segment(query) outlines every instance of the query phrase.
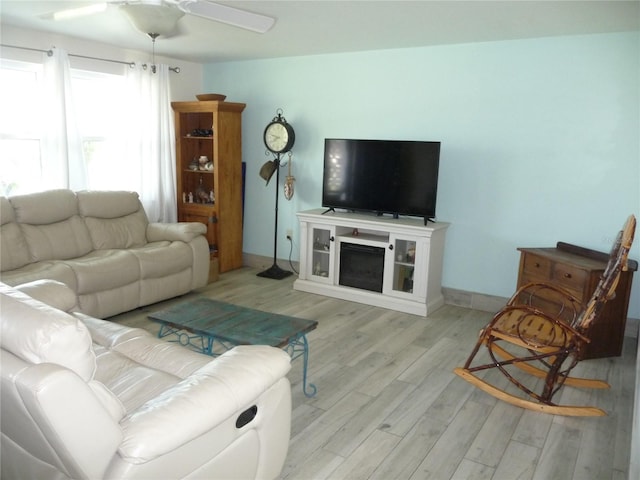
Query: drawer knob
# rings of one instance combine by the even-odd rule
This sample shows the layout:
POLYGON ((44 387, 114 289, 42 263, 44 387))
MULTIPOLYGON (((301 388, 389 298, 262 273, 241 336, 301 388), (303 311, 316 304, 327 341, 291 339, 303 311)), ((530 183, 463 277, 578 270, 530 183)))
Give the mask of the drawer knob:
POLYGON ((537 268, 541 267, 540 266, 540 263, 537 262, 533 265, 537 268))
POLYGON ((570 273, 566 273, 565 272, 564 277, 568 279, 572 278, 572 275, 570 273))

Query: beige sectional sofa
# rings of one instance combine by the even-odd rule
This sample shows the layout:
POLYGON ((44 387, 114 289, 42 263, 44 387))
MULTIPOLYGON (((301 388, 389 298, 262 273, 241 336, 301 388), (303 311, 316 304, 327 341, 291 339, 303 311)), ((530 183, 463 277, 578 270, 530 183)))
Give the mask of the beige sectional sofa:
POLYGON ((97 318, 104 318, 139 307, 184 294, 207 284, 209 267, 209 246, 204 234, 207 228, 201 223, 149 223, 137 193, 121 191, 90 191, 53 190, 32 194, 0 198, 0 280, 10 286, 41 279, 55 279, 67 285, 77 294, 80 311, 97 318))
POLYGON ((63 284, 48 279, 12 288, 0 282, 0 374, 1 459, 0 475, 2 479, 229 479, 275 479, 280 473, 288 450, 291 415, 291 387, 286 375, 290 368, 290 356, 282 350, 267 346, 241 346, 213 358, 158 339, 145 331, 90 317, 75 311, 76 294, 63 284))

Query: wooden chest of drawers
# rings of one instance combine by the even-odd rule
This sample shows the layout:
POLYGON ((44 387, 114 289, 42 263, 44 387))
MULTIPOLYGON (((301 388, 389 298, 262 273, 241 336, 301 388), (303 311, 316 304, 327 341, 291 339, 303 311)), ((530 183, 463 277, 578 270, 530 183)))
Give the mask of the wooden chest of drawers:
MULTIPOLYGON (((608 258, 608 254, 568 244, 559 241, 555 248, 518 248, 521 253, 518 281, 518 287, 533 282, 550 283, 562 288, 583 303, 588 302, 605 268, 608 258)), ((602 318, 592 328, 590 334, 591 342, 586 349, 585 358, 597 358, 621 355, 633 273, 637 268, 637 262, 629 259, 629 270, 623 273, 617 288, 615 298, 607 303, 602 318)))

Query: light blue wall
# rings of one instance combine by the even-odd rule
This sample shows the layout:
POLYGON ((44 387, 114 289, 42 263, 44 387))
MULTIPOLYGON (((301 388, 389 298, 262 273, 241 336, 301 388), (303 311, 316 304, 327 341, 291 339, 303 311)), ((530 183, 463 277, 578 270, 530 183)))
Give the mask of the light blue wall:
MULTIPOLYGON (((640 105, 639 82, 640 33, 629 33, 562 37, 226 63, 204 66, 204 90, 228 94, 228 100, 248 103, 243 118, 243 156, 248 165, 245 216, 244 252, 271 257, 273 253, 274 183, 267 186, 257 173, 266 160, 261 132, 280 107, 296 131, 293 162, 295 197, 289 202, 280 194, 278 258, 288 258, 290 248, 284 237, 286 228, 293 229, 296 242, 292 258, 298 259, 296 211, 320 207, 324 137, 435 140, 442 141, 437 218, 452 224, 447 233, 443 285, 450 288, 509 297, 516 282, 520 246, 553 246, 560 240, 607 252, 615 233, 630 213, 640 214, 640 105)), ((640 318, 640 275, 636 274, 630 316, 640 318)), ((631 256, 639 260, 638 241, 631 256)))

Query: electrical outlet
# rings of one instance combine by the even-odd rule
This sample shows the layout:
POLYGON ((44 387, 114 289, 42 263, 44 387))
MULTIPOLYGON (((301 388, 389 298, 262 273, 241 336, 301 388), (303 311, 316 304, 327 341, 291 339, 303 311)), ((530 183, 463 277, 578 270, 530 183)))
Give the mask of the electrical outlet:
POLYGON ((286 231, 286 235, 287 239, 293 240, 293 230, 291 229, 287 229, 286 231))

